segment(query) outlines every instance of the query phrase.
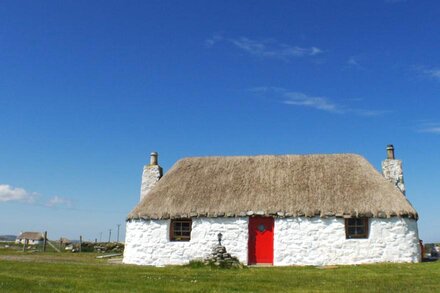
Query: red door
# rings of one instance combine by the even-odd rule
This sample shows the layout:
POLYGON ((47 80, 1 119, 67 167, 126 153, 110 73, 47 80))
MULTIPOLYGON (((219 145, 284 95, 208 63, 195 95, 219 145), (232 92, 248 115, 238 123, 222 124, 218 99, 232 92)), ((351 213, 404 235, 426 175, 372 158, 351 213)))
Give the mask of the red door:
POLYGON ((273 264, 273 237, 274 219, 271 217, 250 217, 249 220, 249 241, 248 246, 249 258, 249 264, 273 264))

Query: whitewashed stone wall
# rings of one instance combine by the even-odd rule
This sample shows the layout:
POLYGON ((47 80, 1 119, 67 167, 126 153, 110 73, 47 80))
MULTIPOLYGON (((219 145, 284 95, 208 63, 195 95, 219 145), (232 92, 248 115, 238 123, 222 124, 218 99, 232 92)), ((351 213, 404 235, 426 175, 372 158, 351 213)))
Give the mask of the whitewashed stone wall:
POLYGON ((158 165, 145 165, 143 170, 141 188, 140 197, 140 201, 143 201, 142 200, 160 179, 162 175, 162 168, 158 165))
POLYGON ((404 183, 403 175, 402 162, 401 160, 391 159, 387 159, 382 162, 382 170, 383 176, 394 184, 400 189, 404 195, 406 191, 404 183))
POLYGON ((222 243, 230 254, 236 257, 243 263, 247 263, 248 225, 248 219, 244 217, 242 218, 194 218, 192 221, 191 241, 185 242, 169 241, 169 228, 170 220, 134 220, 126 224, 126 239, 123 263, 131 264, 160 266, 167 265, 178 265, 187 263, 193 259, 201 259, 206 257, 212 252, 212 248, 218 243, 218 233, 223 233, 222 243))
MULTIPOLYGON (((369 220, 369 239, 346 239, 344 219, 338 218, 327 219, 317 218, 291 218, 275 219, 274 236, 274 265, 278 266, 293 265, 313 265, 354 264, 380 262, 418 262, 420 255, 417 222, 412 219, 394 217, 389 219, 377 219, 373 218, 369 220)), ((200 259, 209 255, 213 246, 217 244, 217 233, 223 233, 222 243, 231 255, 237 257, 242 263, 247 264, 248 260, 248 218, 194 218, 192 223, 191 242, 169 242, 169 220, 135 220, 128 222, 123 263, 156 266, 185 264, 194 259, 200 259)))
POLYGON ((298 218, 276 219, 274 233, 274 265, 318 265, 370 263, 379 262, 420 262, 420 252, 417 223, 412 219, 394 217, 387 219, 369 218, 369 239, 346 239, 344 219, 338 218, 327 219, 317 218, 298 218))

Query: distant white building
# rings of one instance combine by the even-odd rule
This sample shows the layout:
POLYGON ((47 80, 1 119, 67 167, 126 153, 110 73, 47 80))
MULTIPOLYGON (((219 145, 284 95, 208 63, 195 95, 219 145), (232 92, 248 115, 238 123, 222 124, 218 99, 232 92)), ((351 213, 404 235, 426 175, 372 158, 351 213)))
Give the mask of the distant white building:
POLYGON ((140 202, 127 217, 124 263, 156 266, 184 264, 194 259, 200 259, 209 255, 213 246, 217 244, 219 232, 223 235, 222 243, 231 255, 237 257, 243 264, 271 264, 276 266, 303 265, 355 264, 381 262, 420 262, 420 252, 417 223, 418 215, 404 195, 403 175, 400 161, 394 159, 394 147, 388 146, 388 157, 382 164, 383 176, 362 156, 351 154, 312 155, 280 155, 186 158, 179 161, 162 177, 162 170, 157 161, 157 153, 152 153, 150 163, 144 167, 140 202))
POLYGON ((18 236, 17 237, 15 242, 18 244, 22 244, 35 245, 43 244, 44 240, 44 236, 42 233, 38 232, 23 232, 18 236))

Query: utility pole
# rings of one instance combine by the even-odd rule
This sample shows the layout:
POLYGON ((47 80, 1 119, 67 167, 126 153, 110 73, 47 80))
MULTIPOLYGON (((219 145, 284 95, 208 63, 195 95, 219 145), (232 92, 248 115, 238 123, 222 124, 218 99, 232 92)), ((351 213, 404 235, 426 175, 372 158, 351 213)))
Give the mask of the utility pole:
POLYGON ((120 224, 117 224, 117 243, 119 243, 119 238, 120 224))
POLYGON ((100 236, 99 241, 101 244, 102 240, 102 232, 100 232, 100 236))
POLYGON ((110 243, 111 237, 111 233, 112 229, 109 229, 109 238, 108 242, 110 243))

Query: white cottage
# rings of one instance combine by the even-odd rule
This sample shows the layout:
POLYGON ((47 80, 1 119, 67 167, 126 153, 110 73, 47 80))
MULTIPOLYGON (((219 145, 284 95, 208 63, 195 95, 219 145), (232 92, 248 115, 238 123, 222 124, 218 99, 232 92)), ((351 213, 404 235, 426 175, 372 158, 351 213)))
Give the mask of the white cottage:
POLYGON ((277 266, 351 264, 382 262, 420 262, 420 252, 417 223, 418 215, 405 196, 401 161, 394 159, 394 147, 387 146, 388 157, 382 164, 383 176, 363 157, 353 154, 308 155, 276 155, 187 158, 180 160, 162 177, 162 171, 157 162, 157 153, 152 153, 150 164, 144 167, 140 202, 128 216, 126 227, 126 242, 123 263, 156 266, 185 264, 194 259, 201 259, 209 255, 213 246, 217 245, 219 232, 223 235, 222 243, 231 255, 236 257, 244 264, 269 264, 277 266))
POLYGON ((40 232, 23 232, 18 236, 17 237, 15 243, 20 244, 35 245, 39 245, 44 243, 44 234, 40 232))

